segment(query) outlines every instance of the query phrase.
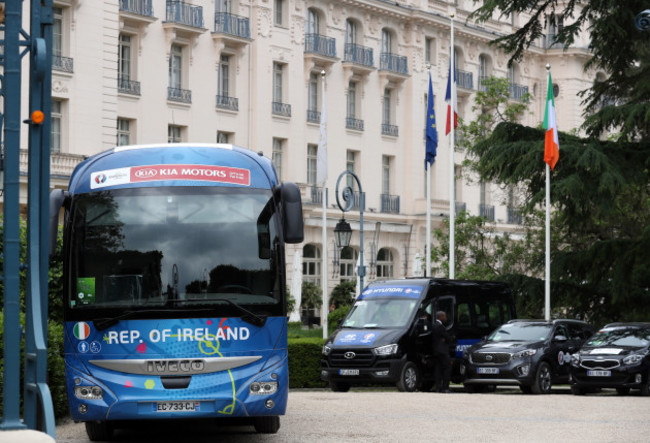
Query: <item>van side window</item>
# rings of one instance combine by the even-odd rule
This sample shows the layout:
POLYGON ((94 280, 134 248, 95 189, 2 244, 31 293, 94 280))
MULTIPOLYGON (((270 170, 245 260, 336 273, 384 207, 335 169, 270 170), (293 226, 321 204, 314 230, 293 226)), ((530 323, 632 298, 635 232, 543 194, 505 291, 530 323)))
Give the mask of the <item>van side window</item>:
POLYGON ((468 303, 460 303, 457 305, 458 321, 458 326, 471 326, 470 308, 468 303))

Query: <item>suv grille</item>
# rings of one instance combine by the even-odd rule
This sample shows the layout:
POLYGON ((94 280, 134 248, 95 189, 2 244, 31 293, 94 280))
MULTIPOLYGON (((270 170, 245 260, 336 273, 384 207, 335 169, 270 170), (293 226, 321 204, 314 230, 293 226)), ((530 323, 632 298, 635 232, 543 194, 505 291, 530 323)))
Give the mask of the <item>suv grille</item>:
POLYGON ((609 369, 616 368, 620 366, 620 360, 581 360, 581 366, 588 369, 609 369))
POLYGON ((368 349, 362 350, 341 349, 331 350, 329 358, 330 363, 332 367, 344 367, 348 368, 361 367, 371 367, 374 359, 372 351, 368 349), (345 354, 349 352, 355 353, 353 358, 345 358, 345 354))
POLYGON ((470 355, 470 362, 474 364, 504 364, 510 361, 511 357, 511 353, 501 352, 475 352, 470 355))

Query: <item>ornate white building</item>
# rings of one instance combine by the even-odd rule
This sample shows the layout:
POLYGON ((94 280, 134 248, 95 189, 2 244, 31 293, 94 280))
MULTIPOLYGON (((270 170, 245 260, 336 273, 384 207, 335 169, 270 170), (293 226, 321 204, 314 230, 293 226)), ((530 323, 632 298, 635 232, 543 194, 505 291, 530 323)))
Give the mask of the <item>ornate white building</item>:
MULTIPOLYGON (((355 209, 345 214, 353 229, 352 246, 339 252, 334 245, 333 228, 342 215, 335 203, 334 188, 338 175, 347 168, 359 175, 365 195, 364 252, 368 269, 366 280, 410 276, 423 272, 415 258, 425 256, 425 203, 424 136, 428 65, 432 76, 439 133, 438 155, 432 169, 432 208, 434 228, 449 214, 449 138, 443 134, 447 108, 444 99, 450 55, 450 13, 454 13, 459 116, 471 121, 473 99, 483 76, 509 77, 513 101, 528 90, 534 99, 522 123, 536 127, 543 119, 546 91, 546 63, 552 65, 559 129, 566 132, 582 124, 582 110, 577 92, 589 86, 597 75, 584 72, 582 66, 589 55, 586 36, 567 51, 552 45, 554 30, 548 28, 544 38, 526 52, 522 62, 508 69, 506 54, 488 44, 494 37, 511 33, 525 18, 503 16, 479 25, 466 21, 474 5, 473 0, 338 0, 191 0, 55 0, 52 139, 52 187, 65 187, 74 166, 84 157, 121 144, 173 142, 228 142, 259 151, 274 160, 280 180, 298 182, 303 192, 305 239, 302 245, 288 245, 287 263, 291 263, 296 250, 302 258, 304 278, 319 284, 326 250, 329 291, 342 280, 353 279, 359 248, 359 211, 355 209), (327 245, 322 244, 322 189, 316 186, 316 166, 322 98, 321 71, 325 72, 325 97, 327 105, 328 177, 327 245)), ((500 230, 516 230, 518 219, 502 189, 469 178, 461 166, 464 154, 456 151, 456 207, 492 218, 500 230)), ((27 140, 26 127, 21 138, 27 140)))

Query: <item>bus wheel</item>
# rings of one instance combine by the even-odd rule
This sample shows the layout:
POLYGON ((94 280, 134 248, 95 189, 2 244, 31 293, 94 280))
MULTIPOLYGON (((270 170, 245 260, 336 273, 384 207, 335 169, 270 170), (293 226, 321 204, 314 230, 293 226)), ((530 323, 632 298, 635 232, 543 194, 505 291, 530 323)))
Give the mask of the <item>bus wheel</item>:
POLYGON ((330 387, 333 392, 348 392, 350 389, 350 384, 348 383, 331 381, 329 383, 330 387))
POLYGON ((415 391, 418 385, 419 381, 418 371, 417 367, 413 362, 407 361, 402 369, 400 377, 397 383, 397 387, 399 391, 404 392, 411 392, 415 391))
POLYGON ((263 416, 261 417, 254 417, 254 426, 255 430, 259 433, 272 434, 277 433, 280 427, 280 416, 263 416))
POLYGON ((92 421, 90 422, 85 422, 86 432, 90 441, 108 441, 112 439, 113 431, 112 426, 106 421, 92 421))

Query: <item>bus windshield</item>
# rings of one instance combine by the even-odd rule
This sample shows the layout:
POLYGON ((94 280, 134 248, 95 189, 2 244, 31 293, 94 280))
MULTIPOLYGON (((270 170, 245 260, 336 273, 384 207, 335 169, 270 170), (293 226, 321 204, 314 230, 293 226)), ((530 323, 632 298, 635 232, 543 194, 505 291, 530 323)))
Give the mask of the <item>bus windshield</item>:
POLYGON ((371 298, 365 300, 357 301, 352 308, 342 325, 343 327, 354 328, 392 328, 403 327, 407 324, 416 305, 419 299, 407 298, 371 298))
POLYGON ((276 315, 281 314, 283 303, 278 275, 279 241, 270 190, 260 189, 203 186, 199 187, 158 187, 110 190, 77 195, 73 201, 70 240, 70 265, 71 277, 66 308, 75 311, 106 309, 118 310, 143 309, 189 309, 228 303, 225 299, 254 311, 276 315))

